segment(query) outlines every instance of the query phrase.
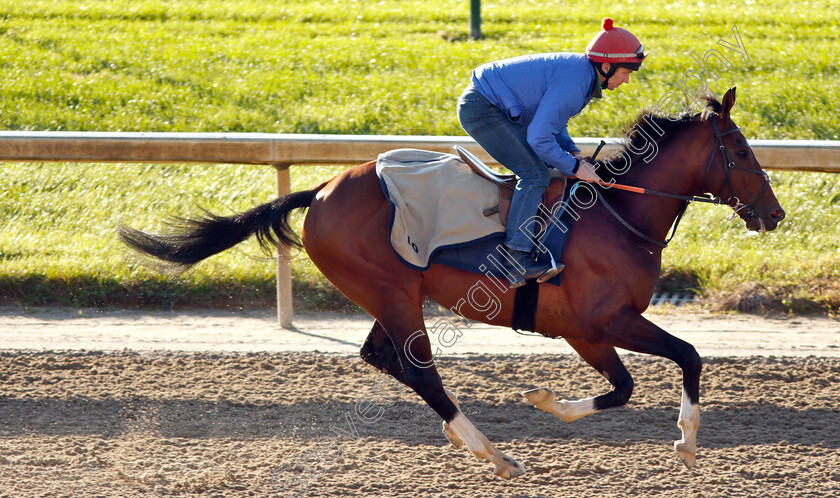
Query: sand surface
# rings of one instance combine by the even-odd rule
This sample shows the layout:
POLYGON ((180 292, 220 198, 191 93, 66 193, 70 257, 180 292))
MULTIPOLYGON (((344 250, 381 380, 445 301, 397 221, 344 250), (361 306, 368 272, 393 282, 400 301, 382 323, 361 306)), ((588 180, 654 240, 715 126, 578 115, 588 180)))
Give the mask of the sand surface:
POLYGON ((367 317, 298 315, 294 332, 274 326, 272 312, 157 313, 33 310, 25 313, 9 308, 0 310, 0 496, 468 496, 840 496, 840 366, 837 319, 720 317, 670 312, 648 317, 696 346, 705 360, 697 467, 691 472, 683 467, 672 450, 680 399, 680 369, 666 360, 638 355, 623 355, 637 385, 631 403, 568 424, 531 406, 519 393, 532 387, 549 387, 570 400, 606 393, 608 383, 558 340, 520 336, 508 330, 474 327, 443 354, 438 365, 446 386, 460 395, 462 410, 493 443, 526 466, 527 474, 507 482, 491 475, 491 465, 447 444, 436 415, 420 400, 357 359, 357 349, 371 323, 367 317))

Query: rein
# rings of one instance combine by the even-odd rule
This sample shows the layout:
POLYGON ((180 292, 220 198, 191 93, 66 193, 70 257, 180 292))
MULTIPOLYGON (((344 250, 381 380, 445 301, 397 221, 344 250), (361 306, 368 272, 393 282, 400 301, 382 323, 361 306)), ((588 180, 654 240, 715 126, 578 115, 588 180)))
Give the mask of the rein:
POLYGON ((614 217, 626 228, 633 234, 642 239, 663 249, 666 248, 676 233, 679 224, 691 201, 684 201, 675 221, 672 230, 671 234, 663 243, 639 231, 622 218, 602 196, 599 196, 599 199, 610 214, 614 217))
MULTIPOLYGON (((738 127, 721 133, 714 117, 710 118, 715 135, 715 146, 706 168, 702 190, 707 191, 706 186, 710 170, 719 149, 721 153, 725 176, 724 183, 719 190, 727 187, 731 196, 725 201, 718 195, 710 195, 690 196, 675 194, 621 184, 600 181, 590 182, 606 188, 613 188, 643 195, 650 195, 680 200, 684 201, 675 220, 670 236, 663 243, 641 232, 622 218, 602 196, 597 196, 610 214, 632 233, 642 239, 661 248, 666 248, 675 235, 680 222, 690 203, 695 202, 701 202, 713 204, 720 204, 725 203, 734 209, 733 217, 740 211, 746 208, 753 216, 757 216, 752 206, 761 199, 770 183, 769 177, 765 172, 742 167, 734 163, 723 142, 723 136, 740 131, 738 127), (734 189, 730 177, 732 169, 737 169, 762 175, 765 179, 765 183, 755 200, 751 203, 742 203, 738 197, 734 195, 734 189), (735 204, 731 205, 734 199, 735 204)), ((602 140, 591 157, 592 162, 606 143, 602 140)))

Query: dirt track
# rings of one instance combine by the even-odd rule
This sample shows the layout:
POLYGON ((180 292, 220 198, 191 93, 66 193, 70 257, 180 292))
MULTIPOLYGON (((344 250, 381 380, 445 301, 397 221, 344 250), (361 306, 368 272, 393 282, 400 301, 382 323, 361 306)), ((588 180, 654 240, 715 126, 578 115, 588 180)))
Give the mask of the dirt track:
MULTIPOLYGON (((4 346, 0 358, 0 496, 151 496, 187 494, 210 496, 289 496, 307 483, 306 496, 838 496, 840 485, 840 357, 705 357, 697 469, 685 470, 672 451, 680 393, 678 368, 665 360, 629 355, 624 358, 637 383, 631 404, 567 424, 529 405, 519 392, 537 386, 549 387, 569 399, 593 396, 608 389, 605 380, 573 354, 445 356, 439 364, 446 385, 460 396, 464 412, 498 447, 524 464, 529 473, 509 482, 491 476, 490 465, 448 445, 441 432, 438 418, 412 394, 402 392, 352 355, 290 352, 194 353, 179 351, 26 351, 4 346), (358 414, 380 418, 373 424, 363 423, 358 414), (311 452, 321 449, 321 462, 311 452)), ((38 316, 42 334, 51 321, 38 316)), ((7 314, 2 323, 16 322, 7 314)))

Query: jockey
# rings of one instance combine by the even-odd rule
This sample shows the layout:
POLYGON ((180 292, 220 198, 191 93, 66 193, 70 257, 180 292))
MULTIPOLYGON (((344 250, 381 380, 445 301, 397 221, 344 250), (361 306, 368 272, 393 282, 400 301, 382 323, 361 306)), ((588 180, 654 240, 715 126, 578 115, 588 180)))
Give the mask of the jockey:
POLYGON ((537 263, 533 254, 535 221, 542 195, 549 182, 549 167, 555 168, 569 176, 587 181, 599 181, 594 166, 583 157, 567 132, 568 121, 577 114, 594 98, 600 98, 604 89, 612 90, 629 81, 632 72, 638 70, 647 55, 638 39, 626 29, 614 27, 612 19, 606 17, 602 22, 602 29, 588 44, 585 55, 577 53, 558 53, 527 55, 484 64, 474 70, 469 84, 458 101, 457 116, 463 129, 496 160, 517 175, 518 179, 507 221, 505 245, 513 261, 507 261, 510 288, 520 287, 529 278, 543 283, 563 269, 537 263))

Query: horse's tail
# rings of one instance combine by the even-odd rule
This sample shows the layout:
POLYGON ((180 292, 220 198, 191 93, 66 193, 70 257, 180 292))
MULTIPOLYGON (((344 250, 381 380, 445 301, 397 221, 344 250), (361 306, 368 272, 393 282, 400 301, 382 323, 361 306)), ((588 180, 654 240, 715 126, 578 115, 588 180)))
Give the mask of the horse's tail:
POLYGON ((260 245, 267 254, 271 254, 276 248, 277 244, 301 248, 301 240, 289 225, 289 214, 295 209, 309 207, 316 195, 327 184, 325 183, 313 189, 291 193, 247 211, 227 217, 215 215, 206 211, 201 218, 177 218, 170 222, 171 231, 167 234, 149 234, 124 225, 117 227, 120 240, 134 250, 164 261, 166 265, 179 271, 185 271, 202 260, 230 248, 255 234, 260 245))

